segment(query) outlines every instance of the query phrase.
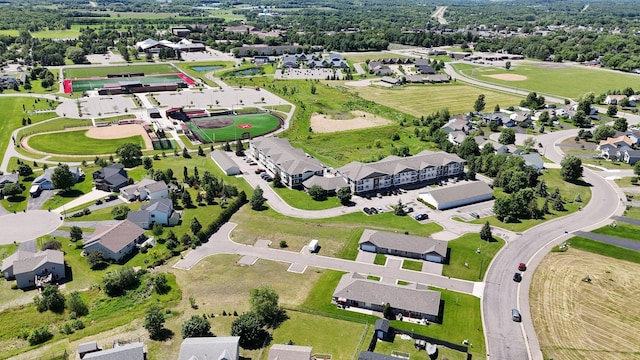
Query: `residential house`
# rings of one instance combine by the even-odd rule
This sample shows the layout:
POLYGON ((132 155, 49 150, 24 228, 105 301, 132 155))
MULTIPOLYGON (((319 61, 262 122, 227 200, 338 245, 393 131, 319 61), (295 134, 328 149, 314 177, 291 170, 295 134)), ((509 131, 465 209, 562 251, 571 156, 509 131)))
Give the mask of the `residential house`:
POLYGON ((448 134, 447 139, 450 142, 456 146, 458 146, 464 141, 467 136, 467 134, 463 131, 453 131, 448 134))
POLYGON ((416 64, 415 67, 418 73, 423 74, 435 74, 435 70, 432 66, 428 65, 420 65, 416 64))
POLYGON ((544 161, 540 154, 536 152, 529 152, 531 153, 522 154, 518 155, 520 156, 524 159, 525 163, 525 165, 529 166, 537 170, 537 171, 541 171, 544 167, 544 161))
POLYGON ((279 172, 283 183, 290 188, 297 188, 301 187, 304 181, 314 175, 322 176, 324 172, 324 166, 316 159, 304 153, 301 149, 293 148, 289 143, 287 139, 270 137, 254 139, 250 143, 250 155, 261 163, 270 171, 274 174, 279 172))
POLYGON ((237 175, 242 173, 239 167, 235 161, 229 156, 227 152, 223 151, 212 151, 210 154, 211 159, 215 162, 226 175, 231 176, 237 175))
POLYGON ((508 124, 514 124, 511 126, 517 126, 515 125, 525 128, 532 126, 531 113, 527 111, 520 111, 514 113, 510 115, 510 119, 514 122, 508 122, 508 124))
POLYGON ((618 148, 615 154, 617 159, 628 164, 633 165, 640 160, 640 151, 636 150, 633 150, 632 148, 625 146, 618 148))
POLYGON ((312 347, 308 346, 289 345, 281 344, 273 344, 269 350, 268 356, 268 360, 312 360, 312 347))
POLYGON ((446 83, 450 82, 450 79, 448 75, 444 74, 436 74, 432 75, 428 75, 425 79, 425 82, 430 83, 446 83))
POLYGON ((102 349, 98 346, 97 341, 89 341, 91 342, 83 343, 79 344, 78 347, 77 352, 80 359, 84 359, 85 355, 89 354, 90 353, 101 351, 102 349))
POLYGON ((640 94, 637 94, 629 96, 629 104, 631 107, 635 107, 638 102, 640 102, 640 94))
POLYGON ((613 137, 608 138, 605 140, 601 140, 596 149, 602 151, 606 149, 607 150, 617 149, 624 146, 631 147, 633 146, 634 142, 632 139, 625 135, 621 135, 623 136, 613 137))
MULTIPOLYGON (((625 134, 631 141, 632 139, 632 143, 636 145, 640 144, 640 130, 636 129, 631 129, 625 134)), ((0 187, 2 186, 0 183, 0 187)), ((1 180, 1 176, 0 178, 1 180)))
POLYGON ((34 287, 40 287, 48 283, 56 283, 65 278, 64 252, 56 250, 49 249, 38 252, 23 251, 19 250, 3 260, 1 271, 4 278, 8 280, 15 279, 18 288, 22 289, 34 287))
POLYGON ((96 228, 91 238, 83 245, 84 253, 89 254, 95 251, 101 251, 103 254, 103 258, 117 262, 121 261, 135 250, 137 246, 141 246, 146 239, 143 228, 128 220, 123 220, 112 226, 107 226, 101 225, 96 228))
POLYGON ((488 126, 492 121, 495 122, 498 126, 502 126, 510 120, 509 116, 504 113, 500 112, 493 112, 495 113, 490 113, 482 115, 482 119, 488 126))
POLYGON ((382 312, 385 304, 389 303, 393 312, 408 317, 435 322, 439 321, 441 296, 440 292, 429 290, 426 286, 418 284, 402 285, 393 285, 367 279, 365 275, 354 273, 346 273, 340 280, 332 296, 332 302, 342 306, 348 306, 382 312))
POLYGON ((411 74, 405 76, 405 81, 408 83, 424 83, 424 77, 420 75, 415 75, 411 74))
POLYGON ((358 360, 396 360, 399 358, 391 355, 386 355, 384 354, 367 351, 361 351, 359 355, 358 360))
POLYGON ((87 360, 147 360, 147 354, 148 352, 146 346, 141 342, 135 342, 123 344, 116 342, 113 348, 85 353, 82 359, 87 360))
POLYGON ((605 104, 610 105, 619 105, 619 104, 623 99, 627 97, 626 95, 607 95, 607 96, 604 101, 605 104))
POLYGON ((343 176, 351 188, 353 194, 359 194, 371 191, 379 191, 399 186, 433 182, 448 177, 460 176, 464 170, 464 160, 457 155, 444 152, 433 152, 425 150, 415 155, 403 158, 395 156, 390 156, 378 162, 370 163, 352 162, 335 170, 338 174, 343 176))
POLYGON ((482 181, 475 181, 473 182, 465 182, 463 184, 432 189, 424 193, 419 193, 419 198, 431 205, 439 210, 444 210, 490 200, 493 199, 493 190, 487 184, 482 181))
POLYGON ((368 65, 369 72, 377 76, 389 76, 393 74, 393 70, 388 66, 376 61, 371 61, 368 65))
POLYGON ((5 89, 13 89, 14 87, 18 85, 18 81, 15 77, 7 75, 0 75, 0 87, 4 88, 5 89))
POLYGON ((192 337, 184 339, 180 347, 178 358, 178 360, 239 360, 239 343, 240 337, 236 336, 229 337, 192 337))
POLYGON ((312 69, 318 68, 328 68, 331 66, 331 62, 325 59, 321 59, 317 60, 310 60, 308 63, 308 67, 312 69))
POLYGON ((167 198, 163 198, 161 199, 152 199, 149 203, 142 206, 139 211, 130 211, 127 215, 127 220, 132 222, 144 229, 150 229, 154 223, 159 223, 165 226, 174 226, 180 223, 182 213, 174 211, 173 204, 171 200, 167 198))
POLYGON ((450 133, 458 131, 462 132, 467 136, 472 128, 472 124, 470 121, 468 115, 461 114, 452 118, 444 125, 440 128, 447 133, 450 133))
POLYGON ((4 188, 7 184, 18 184, 19 182, 19 175, 16 173, 8 173, 6 174, 0 175, 0 189, 4 188))
POLYGON ((401 79, 385 76, 380 79, 381 82, 392 85, 393 86, 397 86, 401 85, 402 82, 401 79))
MULTIPOLYGON (((52 176, 55 170, 54 168, 47 168, 43 174, 35 178, 32 183, 32 187, 37 186, 41 190, 51 190, 55 189, 55 188, 52 182, 52 176)), ((74 182, 78 182, 79 180, 83 179, 85 175, 82 169, 78 167, 69 167, 69 170, 73 176, 74 182)))
POLYGON ((430 66, 430 63, 428 59, 424 59, 420 58, 422 59, 415 59, 414 64, 415 67, 417 68, 423 66, 430 66))
POLYGON ((140 201, 157 199, 168 198, 169 192, 167 184, 163 181, 157 181, 145 178, 136 184, 126 186, 120 189, 121 196, 130 201, 135 200, 140 200, 140 201))
POLYGON ((129 184, 129 178, 123 165, 118 163, 119 164, 113 164, 103 168, 93 173, 94 182, 96 189, 110 192, 119 191, 123 187, 129 184))
POLYGON ((447 256, 447 241, 438 240, 428 237, 422 237, 410 235, 365 229, 359 240, 359 248, 364 251, 429 261, 439 263, 445 263, 447 256))
POLYGON ((348 67, 347 63, 343 60, 342 55, 335 53, 330 53, 329 55, 329 59, 331 63, 334 68, 344 68, 348 67))

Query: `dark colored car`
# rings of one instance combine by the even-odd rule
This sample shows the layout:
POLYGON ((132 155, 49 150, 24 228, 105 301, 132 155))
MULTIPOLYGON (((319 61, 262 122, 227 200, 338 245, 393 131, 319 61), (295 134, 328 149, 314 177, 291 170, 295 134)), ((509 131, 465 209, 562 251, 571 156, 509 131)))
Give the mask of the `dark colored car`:
POLYGON ((104 202, 100 199, 96 199, 95 202, 96 205, 99 205, 103 203, 104 202))
POLYGON ((368 215, 372 214, 371 213, 371 211, 369 207, 364 207, 363 210, 363 212, 367 214, 368 215))
POLYGON ((520 273, 518 272, 516 272, 513 277, 513 280, 516 282, 520 282, 522 279, 522 277, 520 273))
POLYGON ((518 267, 518 270, 521 271, 525 271, 526 269, 526 264, 524 263, 520 263, 518 267))
POLYGON ((118 198, 117 197, 115 194, 112 194, 108 195, 105 199, 105 201, 109 202, 114 200, 118 198))
POLYGON ((420 221, 428 219, 428 215, 423 213, 415 215, 414 219, 420 221))

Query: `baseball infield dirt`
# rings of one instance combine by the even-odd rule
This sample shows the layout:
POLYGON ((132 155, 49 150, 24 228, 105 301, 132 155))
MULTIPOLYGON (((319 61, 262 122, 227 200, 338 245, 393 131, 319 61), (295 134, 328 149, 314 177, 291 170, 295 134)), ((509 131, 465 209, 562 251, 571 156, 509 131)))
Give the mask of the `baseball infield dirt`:
POLYGON ((509 81, 522 81, 527 79, 527 77, 522 75, 502 73, 503 74, 488 75, 484 75, 484 76, 500 80, 509 81))
POLYGON ((335 132, 358 129, 368 128, 387 125, 392 123, 390 120, 368 113, 361 111, 352 111, 351 113, 354 117, 350 119, 340 120, 334 119, 329 116, 315 113, 312 116, 310 120, 311 127, 314 133, 328 133, 335 132))
POLYGON ((99 127, 93 127, 88 130, 86 134, 87 137, 98 139, 115 139, 128 137, 136 135, 141 135, 145 143, 145 150, 152 150, 153 146, 147 133, 141 125, 137 124, 127 124, 125 125, 99 127))

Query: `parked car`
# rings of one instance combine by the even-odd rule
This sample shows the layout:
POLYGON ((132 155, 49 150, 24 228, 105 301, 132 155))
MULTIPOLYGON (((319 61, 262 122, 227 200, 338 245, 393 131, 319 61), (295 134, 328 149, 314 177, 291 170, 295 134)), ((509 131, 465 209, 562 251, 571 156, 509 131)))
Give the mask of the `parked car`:
POLYGON ((516 272, 513 277, 513 280, 516 282, 520 282, 522 279, 521 273, 517 272, 516 272))
POLYGON ((405 211, 408 213, 410 213, 414 211, 415 210, 411 207, 407 207, 406 209, 405 207, 405 211))
POLYGON ((252 161, 252 162, 249 163, 250 166, 256 166, 257 164, 257 163, 252 161))
POLYGON ((95 202, 96 205, 99 205, 103 203, 103 200, 101 199, 96 199, 95 202))
POLYGON ((364 207, 363 210, 364 213, 368 215, 371 215, 371 211, 369 207, 364 207))
POLYGON ((372 215, 378 214, 378 213, 377 209, 372 207, 371 209, 370 207, 370 211, 372 215))
POLYGON ((428 219, 428 215, 424 213, 419 214, 415 215, 414 219, 420 221, 428 219))
POLYGON ((109 202, 114 200, 118 198, 117 197, 115 194, 111 194, 109 195, 105 198, 106 203, 107 202, 109 202))
POLYGON ((480 218, 479 214, 478 214, 474 212, 470 213, 470 214, 473 218, 478 219, 480 218))
POLYGON ((520 263, 518 266, 518 270, 521 271, 525 271, 526 269, 526 264, 524 263, 520 263))

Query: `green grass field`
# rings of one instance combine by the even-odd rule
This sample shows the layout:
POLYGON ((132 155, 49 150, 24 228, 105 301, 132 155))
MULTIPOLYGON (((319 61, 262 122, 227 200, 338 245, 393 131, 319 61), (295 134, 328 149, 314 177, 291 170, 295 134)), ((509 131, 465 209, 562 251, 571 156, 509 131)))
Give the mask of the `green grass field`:
POLYGON ((129 78, 94 79, 90 80, 72 80, 72 92, 76 93, 103 87, 107 84, 115 83, 121 81, 138 81, 145 84, 170 83, 184 81, 179 75, 164 75, 162 76, 149 76, 129 78))
POLYGON ((613 89, 621 90, 628 87, 640 88, 640 77, 630 74, 614 71, 595 69, 585 67, 548 63, 537 63, 539 64, 516 65, 509 70, 493 67, 483 67, 467 64, 455 64, 454 68, 465 75, 485 82, 494 83, 522 90, 529 90, 544 94, 551 94, 575 99, 588 92, 593 92, 597 95, 613 89), (492 78, 487 76, 497 74, 512 74, 526 76, 527 80, 517 81, 509 81, 492 78), (475 68, 475 75, 471 74, 475 68))
POLYGON ((28 140, 28 143, 33 149, 48 153, 70 155, 88 155, 111 154, 121 145, 126 143, 143 144, 143 138, 139 135, 125 138, 113 139, 97 139, 86 137, 87 130, 72 131, 35 135, 28 140))
POLYGON ((409 58, 409 56, 396 54, 387 52, 367 52, 363 53, 348 53, 345 57, 349 64, 364 62, 367 60, 375 60, 383 58, 409 58))
POLYGON ((611 236, 631 240, 640 241, 640 226, 629 224, 622 222, 616 222, 616 226, 614 227, 610 225, 599 228, 591 231, 593 233, 611 236))
POLYGON ((501 249, 505 241, 494 236, 495 242, 488 242, 481 240, 478 233, 469 233, 448 242, 448 247, 450 250, 450 256, 449 263, 443 266, 442 276, 444 276, 462 279, 472 281, 481 281, 484 277, 487 268, 496 253, 501 249), (481 249, 480 254, 476 253, 476 249, 481 249))
POLYGON ((473 86, 457 84, 447 85, 411 85, 398 88, 386 88, 369 86, 352 89, 364 98, 408 114, 418 117, 439 111, 444 108, 448 108, 451 114, 455 114, 473 111, 474 102, 480 94, 485 94, 486 109, 491 109, 497 104, 504 108, 519 104, 522 98, 517 96, 479 88, 473 86))
POLYGON ((423 263, 419 261, 408 260, 404 260, 402 264, 402 269, 405 269, 415 271, 421 271, 423 263))
POLYGON ((571 247, 582 250, 618 259, 640 264, 640 252, 632 251, 628 249, 582 237, 573 237, 568 241, 571 247))
MULTIPOLYGON (((64 69, 64 79, 82 78, 105 77, 109 74, 134 73, 143 73, 146 75, 151 75, 174 74, 178 72, 175 67, 167 64, 156 64, 144 65, 126 65, 118 66, 98 67, 100 66, 92 67, 70 68, 64 69)), ((117 79, 113 79, 112 80, 117 81, 117 79)))
POLYGON ((320 201, 315 200, 303 190, 290 189, 286 188, 277 188, 269 185, 285 202, 295 208, 311 210, 319 210, 333 208, 342 206, 339 200, 334 196, 328 197, 324 200, 320 201))
POLYGON ((186 123, 189 128, 194 132, 198 133, 203 139, 217 142, 234 140, 240 138, 244 132, 249 132, 252 138, 275 130, 280 126, 280 120, 276 117, 269 114, 263 113, 261 114, 252 114, 232 116, 217 116, 206 118, 199 118, 186 123), (221 118, 233 120, 233 124, 226 127, 214 129, 203 129, 198 122, 210 119, 223 119, 221 118), (239 128, 245 124, 250 125, 250 128, 239 128))

